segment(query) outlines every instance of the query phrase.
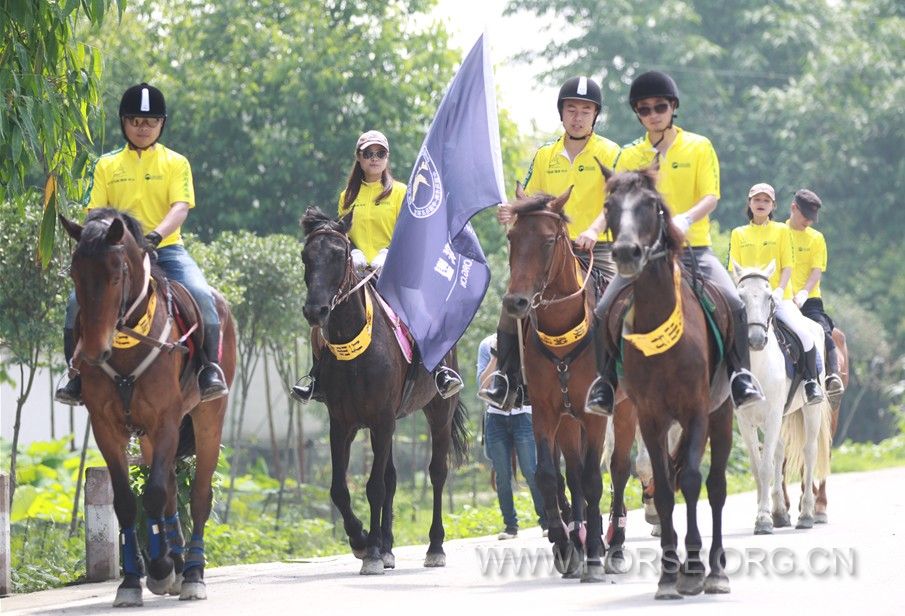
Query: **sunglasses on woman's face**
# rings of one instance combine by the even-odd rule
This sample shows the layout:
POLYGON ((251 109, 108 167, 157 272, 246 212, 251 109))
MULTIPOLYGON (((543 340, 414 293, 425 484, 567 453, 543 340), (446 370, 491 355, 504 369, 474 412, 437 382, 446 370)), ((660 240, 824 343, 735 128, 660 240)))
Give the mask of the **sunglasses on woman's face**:
POLYGON ((361 154, 364 159, 369 160, 376 158, 381 160, 386 158, 389 153, 385 150, 381 149, 379 150, 369 150, 365 151, 361 154))
POLYGON ((666 112, 670 107, 669 103, 664 102, 662 103, 658 103, 652 106, 640 106, 635 108, 636 113, 641 117, 645 117, 649 116, 652 112, 658 114, 662 114, 666 112))

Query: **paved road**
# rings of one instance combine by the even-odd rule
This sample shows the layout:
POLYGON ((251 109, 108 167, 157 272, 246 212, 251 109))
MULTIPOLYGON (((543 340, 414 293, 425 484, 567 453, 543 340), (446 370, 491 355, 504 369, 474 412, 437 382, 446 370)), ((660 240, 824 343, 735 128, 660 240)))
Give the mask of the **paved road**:
MULTIPOLYGON (((524 530, 516 540, 501 542, 491 538, 450 541, 446 545, 448 564, 445 569, 423 569, 423 547, 397 547, 397 568, 380 577, 359 576, 359 562, 350 555, 284 563, 223 567, 207 571, 209 600, 190 603, 144 593, 144 611, 159 610, 206 615, 288 613, 311 615, 340 614, 362 608, 385 614, 522 614, 618 611, 626 614, 668 609, 672 613, 773 616, 783 614, 872 616, 905 613, 905 574, 902 567, 905 515, 905 468, 836 476, 830 477, 830 523, 810 530, 778 529, 773 536, 752 536, 756 496, 750 493, 729 497, 723 520, 732 588, 730 595, 693 597, 673 602, 654 602, 656 576, 645 563, 657 560, 658 540, 650 538, 641 511, 629 514, 627 545, 636 562, 631 573, 599 585, 559 579, 546 558, 550 548, 538 529, 524 530), (534 567, 522 557, 522 572, 514 571, 512 554, 531 556, 534 567), (493 560, 510 549, 508 561, 493 560)), ((0 601, 2 614, 74 615, 111 612, 116 581, 10 597, 0 601)), ((706 520, 701 533, 709 533, 709 508, 702 503, 700 516, 706 520)), ((684 507, 676 508, 684 529, 684 507)))

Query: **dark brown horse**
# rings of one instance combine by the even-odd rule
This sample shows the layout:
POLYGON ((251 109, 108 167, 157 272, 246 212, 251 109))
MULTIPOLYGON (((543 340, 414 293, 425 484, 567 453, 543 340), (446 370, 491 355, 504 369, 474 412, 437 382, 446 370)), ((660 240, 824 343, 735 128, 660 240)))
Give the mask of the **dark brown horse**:
MULTIPOLYGON (((72 365, 81 371, 84 398, 96 442, 110 471, 114 494, 114 506, 119 523, 124 577, 113 606, 142 605, 141 582, 144 568, 135 533, 136 501, 130 487, 126 449, 131 436, 139 434, 145 459, 150 461, 150 474, 144 488, 143 500, 148 526, 148 589, 157 594, 180 594, 180 599, 205 599, 203 535, 212 500, 211 480, 218 460, 227 397, 201 403, 192 361, 179 342, 180 332, 169 309, 169 284, 156 269, 152 273, 139 223, 129 216, 108 208, 91 211, 84 226, 59 217, 68 234, 77 241, 70 270, 80 308, 78 327, 80 339, 72 365), (191 491, 192 539, 186 547, 178 521, 175 459, 197 451, 195 475, 191 491), (133 337, 124 339, 124 331, 133 337)), ((221 364, 228 384, 233 380, 236 356, 235 327, 226 301, 215 291, 215 302, 223 326, 221 364)))
POLYGON ((543 496, 545 513, 557 568, 568 578, 580 574, 583 581, 603 581, 605 572, 624 572, 624 525, 617 522, 626 515, 622 498, 631 467, 629 459, 634 433, 634 411, 627 401, 617 411, 615 446, 611 464, 614 487, 612 508, 611 552, 607 554, 603 543, 600 504, 602 485, 600 468, 607 418, 584 413, 586 393, 597 372, 593 347, 593 291, 572 250, 563 209, 570 192, 556 198, 546 195, 522 197, 513 206, 515 222, 508 234, 510 246, 510 283, 502 304, 510 316, 527 320, 524 359, 533 411, 533 427, 538 451, 537 484, 543 496), (571 522, 565 527, 557 496, 559 447, 566 464, 566 480, 571 496, 571 522))
MULTIPOLYGON (((711 377, 718 372, 718 353, 701 307, 687 281, 683 280, 677 259, 682 240, 655 185, 655 171, 620 173, 607 182, 606 218, 615 238, 613 252, 620 275, 633 281, 624 292, 633 294, 632 316, 627 318, 624 330, 619 298, 606 318, 608 337, 614 347, 622 346, 623 376, 620 383, 636 406, 639 424, 653 466, 655 489, 654 499, 661 526, 661 572, 656 599, 679 598, 685 594, 730 592, 722 542, 721 517, 726 495, 726 468, 732 441, 732 408, 727 395, 711 401, 711 377), (674 484, 667 447, 667 434, 674 421, 682 427, 683 434, 676 453, 676 481, 687 503, 686 561, 681 564, 677 551, 677 535, 673 527, 674 484), (711 448, 711 465, 707 485, 713 520, 713 539, 709 555, 710 573, 705 580, 705 568, 700 555, 702 542, 697 522, 697 505, 702 479, 699 469, 709 435, 711 448), (661 335, 630 334, 628 330, 661 335), (621 345, 622 337, 633 335, 621 345)), ((728 310, 721 310, 717 320, 724 332, 728 329, 728 310)))
MULTIPOLYGON (((467 452, 466 409, 456 395, 444 400, 438 393, 432 376, 417 359, 410 365, 400 350, 391 327, 377 303, 376 291, 361 282, 352 265, 348 235, 349 220, 334 221, 315 208, 309 208, 302 221, 306 238, 302 256, 308 293, 303 313, 310 326, 319 326, 329 344, 321 352, 319 380, 329 413, 332 468, 331 498, 341 513, 353 553, 363 560, 361 574, 383 574, 385 568, 394 568, 392 521, 392 508, 396 485, 396 472, 392 456, 392 439, 397 420, 423 408, 431 431, 432 453, 429 471, 433 488, 433 515, 425 567, 444 567, 442 508, 443 487, 448 473, 448 459, 451 449, 459 461, 467 452), (367 491, 370 508, 370 527, 367 533, 352 510, 346 478, 351 443, 360 428, 370 429, 373 460, 367 491), (356 340, 354 350, 346 343, 356 340)), ((446 366, 457 368, 454 349, 448 356, 446 366)))

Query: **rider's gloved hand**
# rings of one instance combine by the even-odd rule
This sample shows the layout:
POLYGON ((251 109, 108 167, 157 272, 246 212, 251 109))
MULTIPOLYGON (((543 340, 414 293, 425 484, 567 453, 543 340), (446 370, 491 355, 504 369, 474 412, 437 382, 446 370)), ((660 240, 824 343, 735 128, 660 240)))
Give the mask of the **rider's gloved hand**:
POLYGON ((803 289, 796 293, 793 299, 794 302, 800 309, 807 300, 809 294, 807 290, 803 289))
POLYGON ((377 270, 381 269, 384 265, 388 253, 388 249, 381 249, 371 262, 370 266, 372 269, 377 270))
POLYGON ((784 297, 784 289, 780 288, 777 288, 772 291, 771 295, 775 304, 778 305, 783 301, 784 297))
POLYGON ((686 214, 676 214, 672 219, 673 224, 684 234, 682 235, 686 234, 690 228, 692 221, 690 217, 686 214))
POLYGON ((361 250, 357 249, 351 249, 351 256, 353 267, 358 271, 364 270, 368 264, 367 260, 364 254, 361 250))
POLYGON ((156 250, 163 238, 162 238, 161 234, 154 230, 145 235, 145 239, 147 243, 147 249, 146 249, 152 264, 156 264, 158 255, 156 250))

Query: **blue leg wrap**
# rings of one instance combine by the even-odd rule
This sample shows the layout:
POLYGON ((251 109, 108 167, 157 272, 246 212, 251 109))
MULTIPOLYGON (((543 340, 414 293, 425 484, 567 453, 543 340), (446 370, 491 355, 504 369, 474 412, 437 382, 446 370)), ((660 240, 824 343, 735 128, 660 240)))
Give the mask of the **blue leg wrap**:
POLYGON ((186 547, 187 553, 184 572, 189 570, 189 569, 194 567, 203 568, 205 563, 204 552, 204 544, 203 537, 199 535, 193 534, 191 540, 186 547))
POLYGON ((164 518, 148 518, 147 523, 149 547, 149 556, 151 560, 156 560, 166 555, 167 550, 166 535, 166 527, 164 518))
POLYGON ((180 521, 178 511, 173 516, 165 517, 166 531, 166 537, 170 547, 170 553, 173 555, 182 555, 184 548, 180 541, 181 537, 180 532, 180 521))
POLYGON ((123 575, 133 575, 142 578, 144 574, 143 567, 139 554, 137 538, 134 527, 125 528, 120 531, 121 556, 123 575))

